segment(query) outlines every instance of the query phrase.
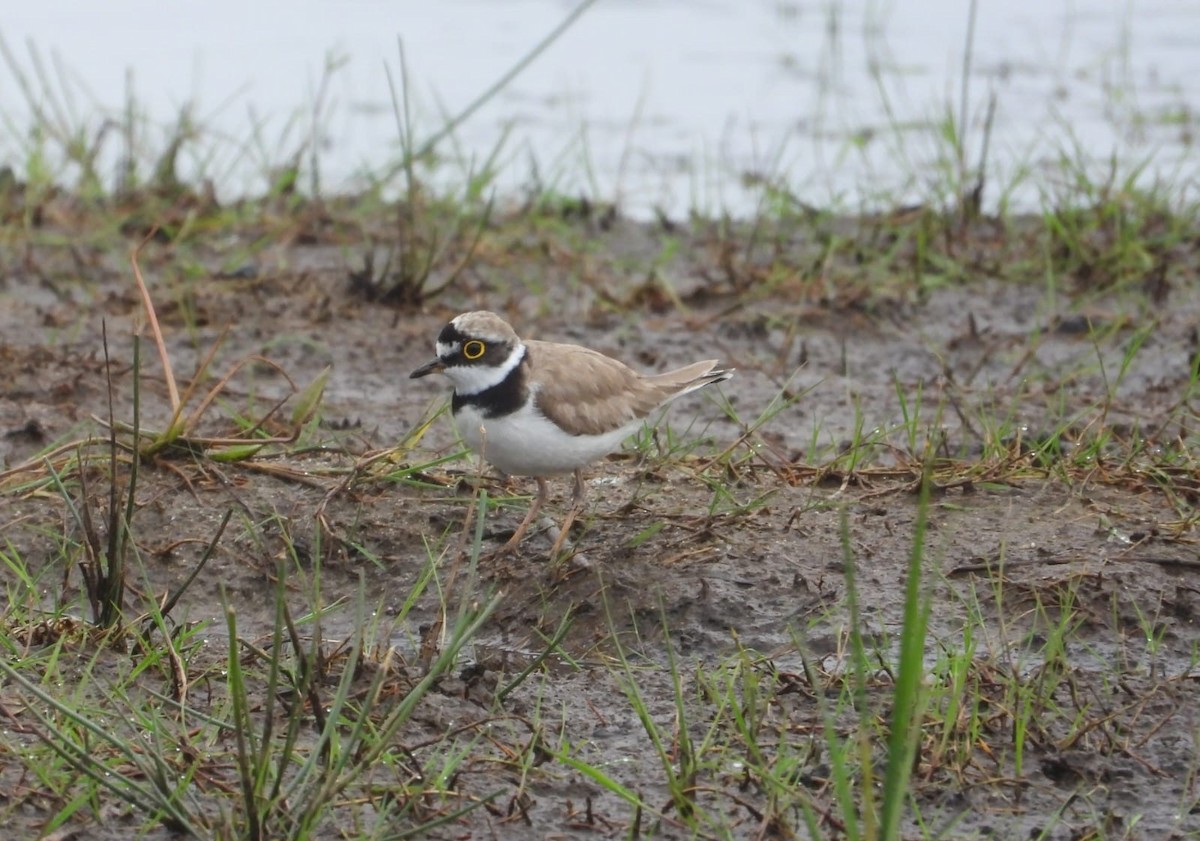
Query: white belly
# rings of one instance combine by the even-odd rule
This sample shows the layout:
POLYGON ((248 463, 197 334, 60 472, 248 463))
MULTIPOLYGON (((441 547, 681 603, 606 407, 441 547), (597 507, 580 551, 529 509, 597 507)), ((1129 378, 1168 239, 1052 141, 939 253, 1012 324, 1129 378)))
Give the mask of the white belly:
POLYGON ((569 435, 528 406, 512 414, 497 418, 486 419, 472 406, 465 404, 455 416, 455 424, 464 441, 498 469, 509 475, 544 476, 569 473, 600 458, 616 449, 621 442, 640 427, 641 420, 601 435, 581 436, 569 435))

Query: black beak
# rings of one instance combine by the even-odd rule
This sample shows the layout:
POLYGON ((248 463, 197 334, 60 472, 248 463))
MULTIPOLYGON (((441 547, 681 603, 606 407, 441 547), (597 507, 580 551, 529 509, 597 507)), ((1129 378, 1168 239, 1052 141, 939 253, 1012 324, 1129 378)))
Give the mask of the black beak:
POLYGON ((435 358, 435 359, 413 371, 410 375, 410 378, 420 378, 433 373, 439 373, 443 371, 445 367, 445 363, 441 359, 435 358))

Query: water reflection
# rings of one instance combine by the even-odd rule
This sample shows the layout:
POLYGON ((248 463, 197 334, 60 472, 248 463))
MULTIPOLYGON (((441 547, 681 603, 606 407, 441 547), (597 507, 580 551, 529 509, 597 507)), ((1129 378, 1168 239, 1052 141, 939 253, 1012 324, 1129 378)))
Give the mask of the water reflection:
MULTIPOLYGON (((1197 165, 1189 159, 1195 131, 1200 55, 1190 34, 1200 31, 1200 6, 1170 0, 1045 2, 979 3, 974 42, 968 38, 968 4, 958 0, 843 1, 761 0, 600 0, 505 90, 441 145, 446 183, 455 183, 499 148, 497 184, 511 194, 533 181, 562 192, 618 201, 630 213, 753 212, 765 182, 782 186, 799 201, 845 208, 927 199, 957 178, 953 138, 963 133, 966 164, 979 161, 991 96, 995 97, 986 199, 1034 207, 1057 181, 1063 155, 1102 170, 1113 153, 1131 167, 1153 155, 1146 177, 1195 186, 1197 165), (967 45, 973 46, 965 92, 961 84, 967 45)), ((0 136, 1 159, 19 170, 29 157, 33 107, 68 126, 125 120, 127 93, 149 125, 138 140, 143 156, 160 150, 186 105, 200 131, 184 149, 183 173, 208 175, 225 195, 264 189, 266 171, 314 141, 322 190, 356 189, 397 159, 400 148, 385 66, 398 81, 397 38, 404 38, 417 129, 426 136, 495 81, 574 6, 553 0, 421 2, 294 2, 163 4, 142 0, 115 5, 51 0, 22 6, 0 25, 10 56, 0 74, 6 122, 0 136)), ((113 171, 121 153, 114 138, 104 152, 113 171)))

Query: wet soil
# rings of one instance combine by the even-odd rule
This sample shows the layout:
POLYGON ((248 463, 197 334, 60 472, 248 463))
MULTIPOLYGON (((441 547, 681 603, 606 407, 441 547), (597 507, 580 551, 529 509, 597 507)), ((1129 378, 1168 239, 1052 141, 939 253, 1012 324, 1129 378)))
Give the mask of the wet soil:
MULTIPOLYGON (((184 382, 219 339, 213 372, 257 356, 238 370, 195 427, 196 435, 228 435, 232 416, 257 417, 331 366, 318 427, 296 446, 228 465, 179 453, 148 463, 141 473, 134 530, 145 574, 137 587, 158 594, 181 585, 230 508, 236 515, 204 572, 175 611, 182 622, 212 620, 217 648, 223 587, 250 638, 270 630, 272 583, 281 557, 310 570, 321 552, 321 581, 325 637, 343 640, 361 618, 351 607, 361 585, 386 611, 398 611, 434 555, 449 569, 478 484, 505 503, 487 512, 484 549, 497 547, 520 519, 533 483, 496 477, 463 459, 425 468, 410 482, 376 465, 343 482, 364 456, 402 442, 447 395, 446 381, 409 379, 448 316, 473 307, 502 311, 525 337, 581 342, 650 371, 715 356, 738 373, 717 395, 695 393, 672 407, 645 452, 617 454, 589 471, 587 511, 573 535, 574 557, 550 565, 551 528, 538 527, 515 556, 480 564, 481 587, 504 595, 458 678, 446 681, 404 738, 417 753, 480 741, 470 722, 486 722, 495 745, 562 742, 653 803, 668 804, 662 769, 632 708, 616 652, 662 668, 673 650, 685 680, 751 649, 773 692, 764 731, 800 750, 822 739, 822 716, 803 677, 807 663, 834 677, 846 667, 846 547, 855 559, 862 634, 885 652, 894 651, 918 507, 921 455, 932 452, 945 465, 931 499, 924 584, 932 600, 930 662, 973 630, 981 674, 1005 664, 1032 672, 1044 664, 1043 644, 1064 603, 1075 627, 1054 714, 1038 722, 1018 769, 1005 726, 981 733, 975 757, 950 763, 917 758, 915 792, 926 823, 956 838, 1103 837, 1184 838, 1200 832, 1200 792, 1195 791, 1200 583, 1193 471, 1136 474, 1129 452, 1179 450, 1193 467, 1195 411, 1189 405, 1200 303, 1194 279, 1153 295, 1141 287, 1078 291, 1070 283, 982 276, 860 297, 804 283, 734 287, 723 251, 697 230, 665 261, 665 232, 621 223, 608 231, 580 230, 586 249, 566 256, 508 244, 437 299, 406 309, 371 304, 351 288, 354 256, 336 244, 285 245, 238 263, 242 242, 181 252, 151 245, 141 260, 164 326, 176 375, 184 382), (562 651, 496 708, 491 696, 535 657, 568 614, 575 617, 562 651), (1074 456, 1106 432, 1088 470, 1074 456), (857 465, 844 455, 865 438, 857 465)), ((132 332, 142 312, 122 245, 114 248, 39 244, 9 258, 0 281, 0 460, 12 469, 53 443, 103 433, 111 375, 116 418, 131 419, 132 332)), ((499 748, 477 747, 454 784, 465 798, 500 795, 440 833, 442 837, 626 837, 635 818, 628 804, 572 768, 551 759, 521 773, 499 748)), ((73 530, 59 495, 7 493, 0 524, 9 547, 44 576, 47 600, 62 599, 63 547, 48 536, 73 530)), ((742 838, 804 834, 797 814, 765 823, 763 793, 732 764, 704 779, 700 799, 742 838)), ((653 719, 669 734, 677 712, 669 669, 639 667, 637 683, 653 719)), ((440 605, 431 589, 392 634, 392 643, 412 663, 440 605)), ((169 414, 163 376, 147 343, 141 426, 161 429, 169 414)), ((426 462, 457 449, 444 414, 392 467, 426 462)), ((829 804, 827 761, 816 748, 798 783, 829 804)), ((684 686, 695 729, 714 714, 702 691, 684 686)), ((554 482, 549 520, 566 511, 569 482, 554 482)), ((655 829, 665 838, 692 834, 669 813, 655 829)), ((808 265, 802 237, 793 264, 808 265)), ((286 427, 286 407, 266 427, 286 427)))

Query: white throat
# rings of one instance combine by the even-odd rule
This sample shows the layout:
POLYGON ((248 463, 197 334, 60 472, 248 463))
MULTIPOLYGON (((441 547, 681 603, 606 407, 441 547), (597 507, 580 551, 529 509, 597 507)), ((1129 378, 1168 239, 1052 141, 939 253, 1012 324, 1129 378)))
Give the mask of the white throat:
POLYGON ((478 365, 452 366, 444 369, 444 373, 452 382, 456 393, 463 396, 475 395, 500 384, 520 364, 526 353, 526 346, 522 343, 518 343, 508 357, 500 365, 478 365))

